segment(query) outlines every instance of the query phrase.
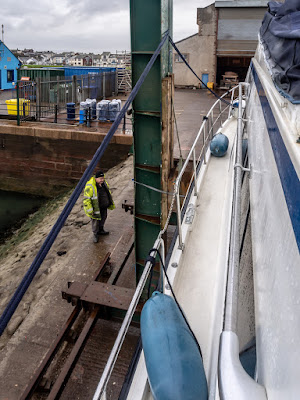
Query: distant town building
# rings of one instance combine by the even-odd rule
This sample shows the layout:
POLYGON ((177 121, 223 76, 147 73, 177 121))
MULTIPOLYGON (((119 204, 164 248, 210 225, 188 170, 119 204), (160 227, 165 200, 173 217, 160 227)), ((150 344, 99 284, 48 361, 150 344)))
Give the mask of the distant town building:
POLYGON ((63 54, 54 54, 51 59, 52 63, 52 64, 59 65, 63 65, 65 61, 65 55, 63 54))
POLYGON ((97 67, 101 67, 102 66, 101 61, 101 55, 94 55, 92 58, 92 65, 97 67))
POLYGON ((21 61, 23 65, 28 65, 32 64, 39 65, 63 65, 75 67, 91 66, 96 67, 102 67, 129 68, 131 61, 131 56, 130 52, 124 51, 116 51, 116 53, 104 52, 102 54, 98 54, 88 53, 90 54, 70 52, 55 53, 51 51, 34 51, 31 49, 23 49, 25 50, 16 49, 11 52, 21 61))
POLYGON ((89 55, 83 55, 77 54, 70 58, 68 62, 68 65, 75 66, 91 66, 92 64, 92 57, 89 55))
POLYGON ((17 72, 21 65, 21 63, 19 60, 5 44, 0 40, 0 89, 12 89, 16 87, 14 85, 17 79, 17 72))

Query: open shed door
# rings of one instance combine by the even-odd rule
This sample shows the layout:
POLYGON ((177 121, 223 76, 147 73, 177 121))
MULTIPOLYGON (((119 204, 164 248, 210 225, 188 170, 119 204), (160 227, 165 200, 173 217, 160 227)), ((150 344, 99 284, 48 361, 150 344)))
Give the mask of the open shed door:
POLYGON ((244 8, 229 7, 227 8, 219 8, 217 44, 217 81, 219 84, 226 71, 231 71, 238 74, 238 81, 244 80, 252 57, 254 56, 258 41, 258 34, 261 23, 267 7, 254 8, 242 7, 244 8))

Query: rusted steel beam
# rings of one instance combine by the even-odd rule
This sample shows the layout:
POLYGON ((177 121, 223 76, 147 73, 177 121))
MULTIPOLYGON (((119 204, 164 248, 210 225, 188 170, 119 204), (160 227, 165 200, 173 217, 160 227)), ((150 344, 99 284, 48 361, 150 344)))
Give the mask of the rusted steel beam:
MULTIPOLYGON (((68 289, 64 291, 62 291, 62 298, 66 300, 74 306, 77 306, 78 302, 88 286, 89 285, 78 282, 68 282, 68 289)), ((108 262, 110 258, 110 252, 108 252, 102 261, 100 266, 96 272, 95 273, 93 280, 96 281, 100 278, 103 269, 108 262)))
POLYGON ((116 283, 126 264, 133 250, 134 246, 134 237, 133 234, 130 240, 126 249, 125 257, 122 263, 119 267, 113 269, 113 271, 110 277, 109 278, 107 283, 112 285, 116 284, 116 283))
POLYGON ((94 305, 105 306, 118 309, 127 310, 129 306, 135 291, 133 289, 125 288, 105 283, 97 282, 92 282, 87 288, 81 298, 82 305, 84 308, 88 308, 90 304, 94 305))
POLYGON ((80 299, 86 289, 88 285, 87 284, 83 284, 79 282, 68 282, 68 289, 64 291, 62 291, 62 298, 66 300, 74 306, 76 306, 80 303, 80 299))
POLYGON ((96 272, 94 276, 93 280, 96 281, 100 278, 102 271, 108 262, 109 262, 111 254, 109 251, 105 256, 101 263, 101 264, 99 268, 96 272))
POLYGON ((80 355, 89 336, 98 318, 99 306, 96 306, 90 315, 75 345, 63 367, 55 383, 52 388, 47 400, 56 400, 60 398, 60 396, 64 389, 80 355))
POLYGON ((68 333, 79 314, 81 307, 77 306, 73 311, 64 326, 60 333, 46 355, 42 363, 37 370, 25 390, 20 399, 21 400, 26 400, 30 399, 34 392, 36 390, 46 371, 56 354, 63 341, 65 340, 68 333))
MULTIPOLYGON (((65 340, 67 340, 67 336, 71 328, 79 314, 81 310, 81 305, 76 303, 88 285, 79 284, 77 288, 75 283, 68 283, 68 291, 62 292, 63 298, 73 302, 71 303, 76 306, 72 313, 49 350, 44 359, 32 378, 21 397, 20 400, 26 400, 30 399, 33 394, 38 387, 44 375, 55 356, 60 347, 65 340), (70 294, 68 293, 70 290, 70 294)), ((111 254, 109 251, 105 256, 100 265, 93 278, 95 280, 99 279, 100 276, 103 269, 109 260, 111 254)))

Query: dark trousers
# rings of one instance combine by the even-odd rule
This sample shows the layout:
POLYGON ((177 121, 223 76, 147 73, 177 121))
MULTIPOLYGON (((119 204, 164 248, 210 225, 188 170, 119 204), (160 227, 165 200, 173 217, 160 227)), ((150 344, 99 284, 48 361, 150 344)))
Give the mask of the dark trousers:
POLYGON ((101 220, 98 220, 92 219, 92 230, 94 234, 98 234, 99 232, 104 230, 104 225, 107 218, 107 208, 100 208, 100 210, 101 220))

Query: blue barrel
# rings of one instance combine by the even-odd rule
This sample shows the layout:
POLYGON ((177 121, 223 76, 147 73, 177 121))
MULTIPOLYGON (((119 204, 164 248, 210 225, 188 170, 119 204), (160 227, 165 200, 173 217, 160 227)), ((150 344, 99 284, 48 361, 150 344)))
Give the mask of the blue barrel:
POLYGON ((142 311, 141 318, 141 331, 142 341, 150 387, 155 400, 207 400, 208 394, 207 383, 202 360, 197 344, 173 298, 158 292, 154 292, 152 296, 146 303, 142 311))
POLYGON ((74 120, 75 118, 75 103, 71 102, 66 104, 67 108, 67 120, 74 120))
POLYGON ((213 138, 210 143, 210 150, 212 154, 213 155, 217 157, 222 157, 226 154, 228 147, 229 142, 228 137, 221 133, 217 133, 213 138))

